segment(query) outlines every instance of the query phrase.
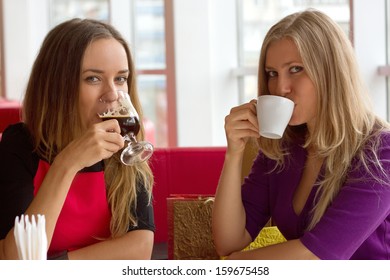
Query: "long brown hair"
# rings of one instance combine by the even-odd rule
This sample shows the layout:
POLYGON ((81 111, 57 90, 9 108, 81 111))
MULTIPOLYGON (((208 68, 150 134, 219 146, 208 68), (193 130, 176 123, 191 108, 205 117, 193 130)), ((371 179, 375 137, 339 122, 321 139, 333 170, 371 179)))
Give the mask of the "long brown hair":
MULTIPOLYGON (((108 24, 88 19, 73 19, 60 24, 50 31, 44 41, 32 69, 24 100, 24 120, 33 137, 35 149, 39 156, 51 163, 57 154, 61 152, 75 137, 81 128, 81 123, 78 103, 81 65, 86 48, 95 40, 105 38, 113 38, 121 43, 127 54, 129 74, 128 83, 129 95, 142 120, 142 113, 141 107, 137 92, 135 69, 129 47, 124 39, 115 28, 108 24)), ((108 201, 112 211, 111 228, 112 236, 119 236, 126 232, 130 224, 135 225, 137 221, 133 211, 136 206, 136 193, 137 187, 144 186, 148 192, 150 198, 153 182, 153 176, 147 162, 134 167, 127 167, 120 163, 117 154, 109 159, 105 161, 105 177, 108 201)), ((144 129, 142 126, 137 138, 144 139, 144 129)))
POLYGON ((389 131, 389 124, 374 114, 369 96, 360 74, 358 68, 352 45, 342 29, 326 15, 318 11, 312 9, 287 16, 272 27, 265 37, 261 51, 259 63, 258 90, 259 95, 270 94, 265 69, 266 52, 270 43, 283 38, 288 38, 294 42, 302 58, 304 67, 315 87, 318 98, 316 123, 309 136, 306 125, 296 127, 288 126, 285 135, 281 140, 270 140, 262 138, 258 141, 261 151, 269 157, 277 161, 277 166, 282 167, 288 154, 288 143, 298 138, 305 138, 304 147, 314 146, 317 150, 318 156, 324 158, 325 170, 324 178, 320 183, 316 198, 316 203, 308 229, 313 228, 320 219, 337 194, 347 177, 353 158, 358 158, 367 171, 377 179, 389 178, 383 169, 379 174, 368 168, 370 164, 381 165, 376 156, 380 139, 379 134, 385 130, 389 131))

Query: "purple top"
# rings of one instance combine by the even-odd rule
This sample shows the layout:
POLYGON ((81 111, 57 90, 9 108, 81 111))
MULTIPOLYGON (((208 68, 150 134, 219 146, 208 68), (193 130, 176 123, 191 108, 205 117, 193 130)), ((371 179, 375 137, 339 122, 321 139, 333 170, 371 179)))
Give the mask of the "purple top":
MULTIPOLYGON (((303 244, 320 259, 390 259, 390 183, 388 178, 381 183, 376 181, 361 167, 350 172, 344 185, 317 225, 311 231, 304 231, 307 227, 317 188, 314 186, 300 215, 296 215, 292 205, 293 194, 300 181, 306 158, 306 150, 299 145, 293 145, 290 150, 291 156, 286 161, 284 169, 280 172, 276 171, 269 173, 275 165, 275 161, 269 159, 260 153, 254 162, 251 172, 244 182, 242 189, 242 198, 246 213, 246 229, 254 240, 261 229, 271 217, 286 239, 300 239, 303 244)), ((386 174, 390 174, 390 133, 384 134, 378 155, 386 174)), ((357 167, 358 160, 353 161, 353 167, 357 167)))

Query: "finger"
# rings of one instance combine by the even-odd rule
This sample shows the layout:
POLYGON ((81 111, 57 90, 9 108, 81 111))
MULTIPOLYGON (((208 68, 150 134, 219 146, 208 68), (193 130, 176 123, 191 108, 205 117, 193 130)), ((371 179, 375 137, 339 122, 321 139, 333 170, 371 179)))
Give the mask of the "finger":
POLYGON ((231 111, 232 112, 241 111, 239 110, 249 109, 253 111, 254 113, 256 110, 257 101, 256 99, 252 99, 250 102, 242 104, 238 106, 232 108, 231 111))
POLYGON ((124 144, 124 139, 119 133, 107 132, 109 133, 105 133, 104 140, 105 141, 109 143, 114 144, 120 147, 121 148, 123 148, 124 144))
POLYGON ((116 143, 106 142, 106 145, 105 143, 104 148, 105 152, 108 152, 109 157, 113 155, 112 154, 116 153, 124 147, 121 145, 117 145, 116 143))
POLYGON ((227 116, 225 120, 226 125, 227 124, 231 124, 235 125, 239 122, 245 121, 251 123, 258 131, 258 122, 257 117, 251 110, 245 109, 247 110, 241 110, 227 116))
POLYGON ((259 133, 256 132, 252 130, 237 130, 233 132, 235 133, 231 133, 227 135, 227 138, 230 140, 237 141, 243 139, 252 138, 258 138, 260 137, 259 133))
POLYGON ((250 102, 237 107, 232 108, 229 115, 233 115, 245 112, 250 112, 255 115, 257 114, 256 111, 256 103, 250 102))
POLYGON ((250 131, 254 133, 255 134, 259 134, 259 133, 258 129, 250 124, 251 123, 245 122, 247 123, 238 124, 234 126, 230 127, 228 126, 226 129, 226 133, 229 134, 234 134, 240 131, 250 131))
POLYGON ((100 123, 97 124, 98 127, 103 130, 107 132, 115 132, 120 134, 121 130, 118 121, 116 119, 112 119, 110 120, 104 121, 100 123))
POLYGON ((252 106, 249 107, 252 111, 253 112, 257 115, 257 99, 252 99, 249 104, 252 106))
POLYGON ((229 125, 225 127, 226 133, 228 136, 232 135, 236 135, 237 133, 241 133, 242 131, 246 131, 250 132, 251 135, 259 135, 259 130, 248 122, 243 122, 232 125, 229 125))
POLYGON ((229 122, 225 124, 225 130, 228 137, 231 137, 231 135, 236 135, 245 131, 249 132, 249 134, 243 136, 246 137, 255 137, 259 135, 259 132, 258 127, 254 126, 251 122, 247 121, 235 121, 233 122, 229 122))
POLYGON ((85 154, 83 155, 83 159, 89 162, 97 162, 103 159, 106 159, 112 156, 113 154, 118 152, 122 147, 122 146, 115 143, 110 142, 102 140, 98 142, 95 142, 93 146, 89 146, 81 153, 85 154))

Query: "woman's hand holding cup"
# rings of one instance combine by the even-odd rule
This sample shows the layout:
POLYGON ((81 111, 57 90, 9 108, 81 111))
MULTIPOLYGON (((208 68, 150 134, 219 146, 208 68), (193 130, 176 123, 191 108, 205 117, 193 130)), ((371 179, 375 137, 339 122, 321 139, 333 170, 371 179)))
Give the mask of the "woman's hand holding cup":
POLYGON ((232 108, 229 114, 225 119, 225 129, 228 145, 228 151, 235 153, 243 153, 246 144, 249 138, 252 137, 259 138, 260 136, 272 139, 280 139, 282 136, 292 116, 294 108, 294 102, 287 98, 273 95, 262 95, 248 103, 232 108))
POLYGON ((250 137, 259 137, 259 130, 258 121, 256 115, 256 100, 252 100, 248 103, 246 103, 236 107, 232 108, 229 114, 225 119, 225 130, 228 144, 227 148, 229 152, 238 153, 243 153, 246 143, 250 137))

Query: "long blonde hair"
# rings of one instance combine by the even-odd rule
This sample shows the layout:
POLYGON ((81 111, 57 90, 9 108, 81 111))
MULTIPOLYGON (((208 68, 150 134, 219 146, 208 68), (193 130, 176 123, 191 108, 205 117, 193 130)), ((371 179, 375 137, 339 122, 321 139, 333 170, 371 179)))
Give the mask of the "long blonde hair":
MULTIPOLYGON (((128 83, 129 95, 142 121, 142 112, 136 85, 136 75, 131 54, 128 45, 118 31, 109 25, 98 21, 87 19, 73 19, 60 24, 50 31, 44 41, 32 69, 24 100, 24 120, 33 138, 35 150, 40 157, 51 163, 54 159, 75 137, 81 129, 81 123, 78 103, 81 66, 83 56, 86 48, 95 40, 106 38, 113 38, 122 44, 127 54, 129 74, 128 83)), ((112 237, 123 235, 131 225, 136 225, 138 220, 135 216, 137 187, 143 187, 147 190, 150 199, 153 185, 153 175, 147 163, 140 164, 135 167, 129 167, 120 163, 117 154, 105 161, 105 178, 107 190, 107 196, 112 215, 110 226, 112 237)), ((140 133, 136 137, 140 139, 144 139, 144 129, 141 125, 140 133)))
POLYGON ((353 158, 358 158, 367 171, 378 179, 382 176, 388 176, 383 169, 380 177, 367 167, 373 162, 378 166, 380 164, 376 157, 376 151, 379 144, 381 131, 389 129, 389 124, 375 116, 368 93, 360 75, 352 46, 349 40, 343 31, 336 23, 323 13, 312 9, 287 16, 272 27, 265 37, 261 51, 259 63, 258 90, 259 95, 270 94, 265 71, 265 61, 267 49, 271 42, 285 38, 291 39, 295 44, 301 56, 305 70, 315 86, 318 97, 316 124, 313 131, 309 135, 305 124, 297 127, 288 127, 284 137, 280 140, 268 140, 262 137, 258 142, 260 150, 267 156, 277 161, 277 165, 282 168, 288 155, 288 143, 299 137, 305 138, 304 148, 311 146, 316 148, 319 157, 324 158, 324 164, 325 170, 324 179, 320 182, 310 223, 308 229, 314 228, 340 190, 347 177, 353 158))

